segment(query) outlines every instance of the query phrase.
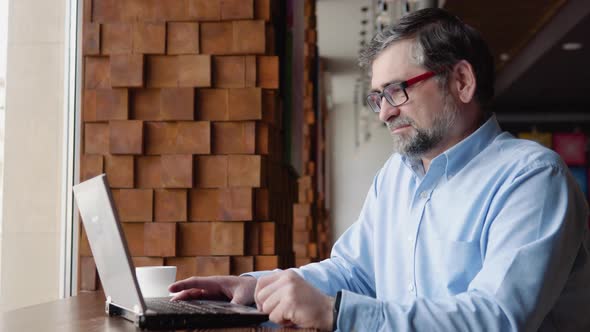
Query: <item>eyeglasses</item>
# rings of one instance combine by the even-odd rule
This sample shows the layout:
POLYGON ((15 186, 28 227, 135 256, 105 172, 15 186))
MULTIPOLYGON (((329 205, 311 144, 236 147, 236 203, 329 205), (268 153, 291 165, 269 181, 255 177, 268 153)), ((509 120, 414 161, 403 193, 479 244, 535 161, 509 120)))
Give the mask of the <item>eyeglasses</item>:
POLYGON ((382 92, 372 92, 368 94, 366 99, 369 106, 374 112, 379 113, 381 109, 381 103, 384 97, 392 107, 399 106, 407 102, 409 99, 406 89, 415 84, 437 75, 434 71, 430 71, 402 82, 397 82, 391 83, 385 86, 382 92))

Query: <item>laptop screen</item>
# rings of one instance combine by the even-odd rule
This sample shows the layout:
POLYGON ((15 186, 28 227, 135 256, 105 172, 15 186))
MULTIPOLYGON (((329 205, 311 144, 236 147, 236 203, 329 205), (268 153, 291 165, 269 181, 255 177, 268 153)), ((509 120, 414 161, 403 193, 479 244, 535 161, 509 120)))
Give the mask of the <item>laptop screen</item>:
POLYGON ((73 187, 74 194, 82 219, 95 262, 107 299, 111 297, 111 302, 128 310, 140 313, 145 312, 146 307, 135 276, 133 264, 131 262, 125 238, 122 233, 122 229, 119 223, 105 174, 102 174, 79 184, 73 187))

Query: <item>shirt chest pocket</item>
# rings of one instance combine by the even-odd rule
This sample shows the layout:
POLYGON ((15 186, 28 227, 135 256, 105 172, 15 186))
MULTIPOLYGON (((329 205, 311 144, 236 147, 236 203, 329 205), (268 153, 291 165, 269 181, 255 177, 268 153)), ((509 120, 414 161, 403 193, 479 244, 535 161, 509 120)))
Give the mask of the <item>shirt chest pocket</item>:
POLYGON ((457 294, 466 291, 470 282, 481 269, 482 265, 480 250, 479 245, 479 241, 471 241, 455 240, 436 236, 433 240, 434 248, 433 255, 435 268, 434 270, 439 273, 440 278, 439 282, 443 282, 442 286, 446 288, 446 292, 451 295, 457 294))

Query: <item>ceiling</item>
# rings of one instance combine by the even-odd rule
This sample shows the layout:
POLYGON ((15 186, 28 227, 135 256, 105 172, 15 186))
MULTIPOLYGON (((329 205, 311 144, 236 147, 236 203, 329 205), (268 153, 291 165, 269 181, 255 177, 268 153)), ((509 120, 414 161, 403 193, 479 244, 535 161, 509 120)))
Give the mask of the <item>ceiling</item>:
POLYGON ((492 1, 448 0, 445 7, 482 32, 494 54, 497 68, 496 97, 495 112, 500 113, 549 113, 554 114, 590 113, 590 94, 587 87, 590 81, 590 68, 587 64, 590 54, 590 5, 588 0, 498 0, 492 1), (563 43, 580 42, 583 48, 568 52, 562 48, 563 43))
MULTIPOLYGON (((524 113, 587 113, 590 120, 590 92, 587 87, 590 83, 590 5, 588 0, 446 0, 444 8, 452 12, 480 31, 488 43, 495 57, 497 70, 496 99, 496 113, 524 113), (574 51, 564 51, 561 46, 567 42, 582 42, 582 48, 574 51)), ((325 60, 327 70, 337 75, 356 71, 355 61, 359 48, 362 14, 359 8, 369 1, 339 0, 319 0, 317 4, 320 53, 325 60), (343 19, 350 23, 342 24, 343 19)))

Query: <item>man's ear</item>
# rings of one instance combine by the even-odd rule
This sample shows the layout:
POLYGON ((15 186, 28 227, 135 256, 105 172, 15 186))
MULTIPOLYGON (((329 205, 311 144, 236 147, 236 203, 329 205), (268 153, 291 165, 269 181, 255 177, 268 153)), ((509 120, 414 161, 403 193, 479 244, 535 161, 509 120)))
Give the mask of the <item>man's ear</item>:
POLYGON ((470 63, 465 60, 461 60, 453 67, 453 71, 451 75, 453 87, 457 95, 458 99, 462 102, 466 104, 472 101, 474 97, 476 89, 476 81, 475 74, 473 68, 470 63))

